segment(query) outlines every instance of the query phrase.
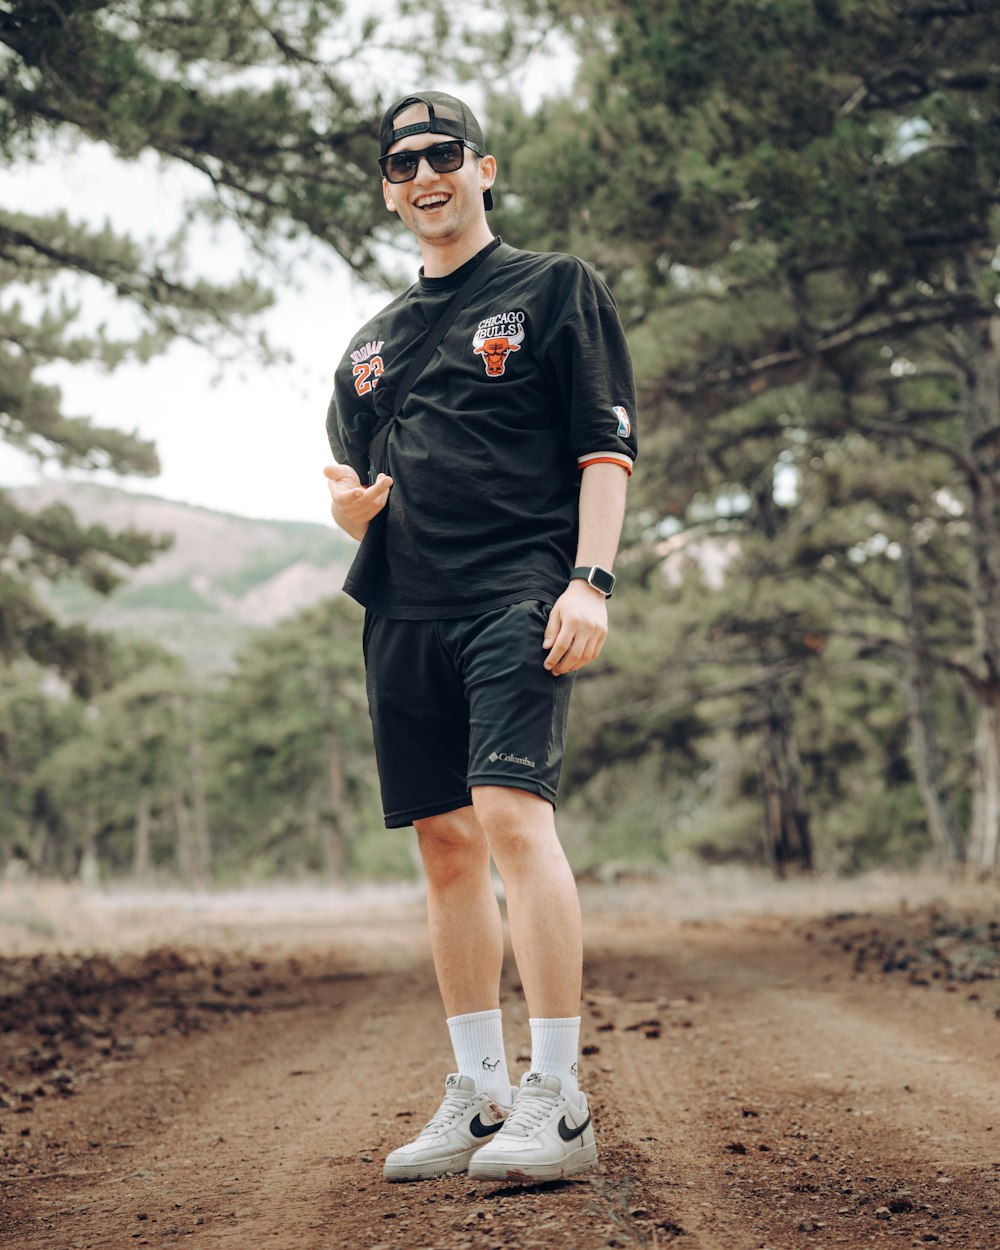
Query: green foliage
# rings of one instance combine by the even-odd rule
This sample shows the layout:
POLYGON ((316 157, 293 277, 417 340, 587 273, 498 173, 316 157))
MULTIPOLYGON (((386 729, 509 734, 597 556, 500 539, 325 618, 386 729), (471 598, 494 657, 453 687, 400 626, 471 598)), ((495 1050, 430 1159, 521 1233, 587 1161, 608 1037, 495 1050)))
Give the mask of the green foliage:
MULTIPOLYGON (((221 862, 237 866, 247 858, 261 871, 295 874, 304 869, 346 879, 380 861, 367 840, 383 838, 360 646, 361 612, 352 602, 341 596, 307 612, 252 641, 241 654, 235 673, 213 700, 209 728, 213 776, 209 799, 221 862)), ((413 868, 405 858, 396 864, 380 862, 380 871, 408 876, 413 868)))
POLYGON ((146 586, 139 585, 127 588, 118 595, 118 602, 125 608, 162 608, 189 613, 193 612, 214 615, 219 611, 218 606, 194 589, 187 578, 146 586))
POLYGON ((247 562, 236 572, 219 580, 219 587, 230 595, 239 596, 297 561, 303 561, 322 567, 329 562, 331 555, 331 539, 329 530, 303 525, 300 534, 296 532, 298 527, 286 523, 282 528, 287 540, 272 552, 263 553, 247 562))
POLYGON ((0 689, 0 863, 19 858, 36 871, 73 875, 85 856, 94 856, 107 874, 183 880, 191 884, 321 876, 341 881, 411 878, 415 871, 407 834, 383 829, 364 687, 359 609, 340 597, 260 635, 243 651, 236 671, 208 690, 195 683, 182 663, 153 644, 109 643, 104 688, 84 701, 27 664, 6 667, 0 689))
MULTIPOLYGON (((238 0, 114 0, 47 5, 15 0, 0 11, 0 159, 15 170, 88 144, 99 145, 126 162, 154 153, 166 166, 195 172, 204 184, 202 197, 184 205, 185 225, 169 238, 133 238, 106 223, 96 226, 76 220, 66 204, 41 215, 0 205, 0 437, 38 460, 72 468, 154 476, 159 470, 154 447, 137 436, 64 411, 63 394, 43 374, 49 364, 92 362, 111 370, 126 360, 145 361, 180 337, 209 348, 219 360, 250 352, 266 363, 274 355, 253 324, 272 299, 257 277, 259 255, 282 267, 288 238, 310 236, 333 248, 358 274, 384 282, 376 258, 379 241, 389 236, 372 155, 372 139, 380 101, 363 74, 351 72, 352 61, 376 35, 373 20, 360 31, 340 0, 270 0, 250 6, 238 0), (222 220, 238 223, 256 249, 254 273, 212 282, 193 270, 187 251, 192 226, 222 220), (110 304, 127 312, 128 332, 112 333, 94 314, 110 304)), ((99 527, 81 528, 61 509, 31 517, 0 495, 0 653, 55 665, 82 689, 100 680, 88 667, 94 648, 78 629, 63 628, 32 589, 35 582, 74 575, 102 595, 161 546, 138 534, 111 535, 99 527)))
POLYGON ((14 856, 27 860, 38 858, 37 838, 50 806, 44 790, 35 783, 37 773, 51 755, 80 729, 82 710, 79 704, 55 697, 44 688, 44 680, 40 669, 22 663, 5 667, 0 685, 0 792, 4 798, 0 805, 0 848, 5 859, 14 856))
MULTIPOLYGON (((582 59, 575 88, 528 115, 501 85, 492 102, 490 134, 499 159, 498 226, 509 239, 578 251, 611 280, 630 335, 640 383, 640 466, 631 494, 641 563, 688 557, 690 583, 701 588, 696 612, 649 576, 644 609, 659 647, 644 660, 649 706, 669 707, 703 761, 714 757, 719 736, 734 729, 744 777, 763 787, 763 747, 785 757, 784 820, 807 811, 818 862, 854 868, 880 854, 913 858, 929 847, 918 781, 930 774, 959 814, 970 810, 974 716, 1000 694, 1000 574, 986 553, 1000 548, 1000 517, 980 502, 998 491, 996 457, 968 455, 1000 422, 1000 395, 971 379, 1000 377, 984 323, 996 322, 1000 105, 1000 35, 990 5, 731 0, 576 4, 525 2, 511 20, 549 21, 573 42, 582 59), (838 674, 858 663, 881 671, 853 712, 869 728, 888 710, 893 732, 864 738, 840 706, 838 674), (728 544, 736 546, 717 594, 705 586, 696 566, 728 544), (934 691, 930 707, 915 713, 902 696, 914 681, 934 691), (679 630, 663 624, 666 612, 682 614, 679 630)), ((634 778, 634 743, 645 733, 654 759, 662 748, 656 719, 622 711, 617 692, 595 680, 591 753, 617 739, 621 763, 607 761, 623 796, 655 784, 669 811, 675 774, 634 778)), ((660 848, 664 839, 644 800, 626 798, 612 821, 660 848)), ((531 44, 531 31, 510 37, 511 61, 531 44)), ((758 850, 768 842, 748 826, 743 844, 758 850)))
MULTIPOLYGON (((1000 693, 1000 490, 994 431, 999 428, 1000 30, 987 0, 952 6, 902 0, 524 1, 509 7, 504 31, 472 32, 463 7, 441 0, 409 9, 447 39, 477 47, 476 75, 497 84, 487 103, 488 136, 501 164, 494 227, 523 247, 573 250, 599 266, 614 286, 639 370, 641 457, 606 655, 578 681, 560 827, 578 869, 621 860, 648 865, 686 855, 854 871, 884 861, 910 865, 942 850, 932 835, 933 790, 960 830, 977 808, 976 720, 1000 693), (526 113, 508 70, 555 35, 571 42, 581 59, 574 89, 526 113)), ((5 845, 37 861, 41 828, 52 864, 92 846, 124 870, 146 824, 152 864, 197 872, 199 801, 215 872, 223 879, 321 871, 337 876, 412 872, 406 838, 381 831, 358 646, 359 620, 337 600, 250 644, 231 680, 203 697, 157 661, 122 673, 111 644, 89 644, 90 720, 71 698, 57 714, 37 689, 1 712, 26 741, 9 774, 36 788, 12 807, 5 845)), ((0 145, 22 160, 63 132, 103 141, 124 157, 149 149, 205 173, 216 196, 209 212, 236 217, 262 243, 301 228, 333 244, 358 272, 373 275, 381 218, 369 155, 376 103, 334 78, 327 50, 340 6, 206 0, 186 7, 145 1, 46 10, 20 3, 1 18, 0 145)), ((135 244, 58 219, 0 217, 0 275, 10 296, 0 314, 8 355, 0 360, 0 429, 20 444, 73 463, 152 466, 148 449, 61 416, 60 397, 35 376, 42 360, 142 357, 175 335, 230 341, 265 296, 250 282, 211 291, 185 272, 181 239, 154 258, 135 244), (84 333, 53 279, 67 268, 116 291, 140 313, 130 342, 84 333), (16 302, 16 282, 34 281, 51 294, 39 320, 16 302)), ((139 539, 74 531, 60 513, 35 522, 1 511, 0 649, 58 661, 70 643, 52 629, 25 580, 80 569, 99 590, 142 552, 139 539)))

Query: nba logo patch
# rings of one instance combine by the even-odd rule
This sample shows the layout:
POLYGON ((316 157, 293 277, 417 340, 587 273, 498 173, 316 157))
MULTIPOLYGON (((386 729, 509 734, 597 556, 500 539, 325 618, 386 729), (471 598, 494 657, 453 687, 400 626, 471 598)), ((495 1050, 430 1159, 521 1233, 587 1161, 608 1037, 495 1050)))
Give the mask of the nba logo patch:
POLYGON ((617 434, 622 437, 628 437, 631 432, 631 425, 629 417, 624 407, 616 405, 611 409, 618 421, 617 434))

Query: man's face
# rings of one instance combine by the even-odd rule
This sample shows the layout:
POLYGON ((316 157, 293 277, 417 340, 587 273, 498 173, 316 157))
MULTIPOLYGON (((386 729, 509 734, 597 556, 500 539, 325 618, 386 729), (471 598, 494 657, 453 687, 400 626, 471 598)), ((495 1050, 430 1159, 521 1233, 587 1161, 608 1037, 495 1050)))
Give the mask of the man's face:
MULTIPOLYGON (((484 217, 483 190, 492 185, 495 175, 495 160, 490 156, 481 158, 467 147, 462 167, 451 173, 436 173, 425 159, 421 159, 414 180, 402 183, 391 183, 383 179, 384 200, 389 211, 397 212, 406 227, 422 242, 445 244, 458 240, 484 217)), ((388 152, 421 150, 437 142, 454 142, 454 136, 430 132, 422 132, 407 137, 392 145, 388 152)), ((396 129, 428 119, 426 106, 417 104, 402 111, 394 120, 396 129)))

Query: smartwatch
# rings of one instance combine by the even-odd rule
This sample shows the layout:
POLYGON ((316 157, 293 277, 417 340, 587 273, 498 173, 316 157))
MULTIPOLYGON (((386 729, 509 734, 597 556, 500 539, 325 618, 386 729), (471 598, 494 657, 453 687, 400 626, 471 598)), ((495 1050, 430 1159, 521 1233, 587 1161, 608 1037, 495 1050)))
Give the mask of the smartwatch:
POLYGON ((570 580, 579 579, 585 580, 589 585, 607 598, 611 597, 616 583, 616 579, 613 573, 599 565, 575 567, 570 574, 570 580))

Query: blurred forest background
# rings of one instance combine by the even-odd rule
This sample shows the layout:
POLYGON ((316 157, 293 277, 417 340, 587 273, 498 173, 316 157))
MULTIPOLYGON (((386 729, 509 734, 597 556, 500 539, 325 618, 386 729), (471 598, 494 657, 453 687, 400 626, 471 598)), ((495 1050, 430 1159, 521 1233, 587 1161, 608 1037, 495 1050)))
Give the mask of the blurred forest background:
MULTIPOLYGON (((12 167, 47 158, 54 140, 106 145, 126 162, 146 152, 203 174, 206 194, 191 216, 238 221, 263 256, 297 233, 320 239, 368 282, 390 288, 402 241, 382 207, 373 154, 379 114, 399 87, 466 66, 500 170, 493 228, 518 247, 572 251, 594 264, 612 285, 631 341, 640 387, 640 447, 605 658, 579 678, 560 829, 577 871, 737 861, 783 873, 936 864, 946 872, 997 873, 1000 820, 1000 29, 993 0, 509 0, 488 22, 457 3, 381 5, 358 31, 335 0, 10 0, 0 7, 0 154, 12 167), (557 47, 576 56, 573 86, 529 109, 515 88, 519 66, 557 47), (395 69, 380 83, 351 71, 357 40, 392 51, 395 69)), ((351 547, 333 531, 250 522, 221 542, 244 553, 225 567, 169 566, 182 544, 209 547, 219 516, 152 510, 116 526, 122 500, 80 491, 68 502, 21 491, 0 494, 0 871, 223 883, 320 875, 345 882, 415 875, 408 834, 382 831, 361 669, 359 610, 335 590, 351 547), (327 591, 277 624, 246 597, 291 567, 327 591)), ((0 436, 44 461, 156 477, 156 448, 122 431, 69 415, 43 370, 51 361, 144 361, 182 337, 217 355, 270 352, 254 326, 270 295, 253 277, 219 285, 193 270, 181 234, 157 252, 128 236, 79 224, 68 202, 41 216, 0 210, 0 436), (83 328, 87 290, 109 290, 133 311, 131 338, 83 328)))

